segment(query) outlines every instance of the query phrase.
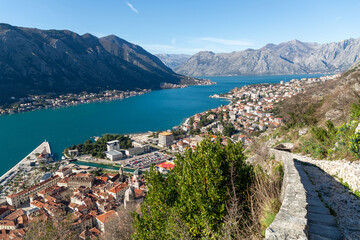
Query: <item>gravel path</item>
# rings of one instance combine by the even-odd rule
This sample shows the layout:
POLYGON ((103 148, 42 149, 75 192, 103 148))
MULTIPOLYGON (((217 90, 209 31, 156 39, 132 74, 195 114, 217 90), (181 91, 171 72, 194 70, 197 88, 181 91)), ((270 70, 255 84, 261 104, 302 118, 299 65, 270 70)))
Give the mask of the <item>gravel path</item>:
POLYGON ((331 176, 326 173, 314 165, 307 163, 303 163, 302 165, 305 172, 308 175, 309 179, 313 185, 315 190, 320 198, 329 208, 331 213, 336 216, 336 220, 338 224, 340 230, 344 236, 345 239, 353 240, 360 239, 360 199, 353 194, 345 187, 331 176))

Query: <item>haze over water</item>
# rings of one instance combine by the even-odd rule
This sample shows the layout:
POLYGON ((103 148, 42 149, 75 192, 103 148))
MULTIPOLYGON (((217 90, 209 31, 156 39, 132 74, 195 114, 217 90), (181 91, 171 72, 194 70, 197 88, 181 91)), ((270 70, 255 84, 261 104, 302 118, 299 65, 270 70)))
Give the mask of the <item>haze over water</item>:
POLYGON ((182 89, 174 89, 155 91, 144 95, 116 101, 87 104, 55 109, 47 109, 24 113, 11 115, 0 116, 0 159, 1 163, 0 176, 4 173, 45 140, 49 141, 53 152, 60 158, 65 147, 83 142, 93 136, 99 136, 105 133, 135 133, 169 129, 174 126, 181 124, 184 119, 197 113, 228 103, 222 99, 208 98, 213 94, 225 93, 234 88, 250 84, 269 83, 278 83, 282 81, 288 81, 294 78, 317 77, 321 75, 282 75, 280 76, 241 76, 219 77, 205 77, 219 83, 217 85, 203 86, 192 86, 182 89))

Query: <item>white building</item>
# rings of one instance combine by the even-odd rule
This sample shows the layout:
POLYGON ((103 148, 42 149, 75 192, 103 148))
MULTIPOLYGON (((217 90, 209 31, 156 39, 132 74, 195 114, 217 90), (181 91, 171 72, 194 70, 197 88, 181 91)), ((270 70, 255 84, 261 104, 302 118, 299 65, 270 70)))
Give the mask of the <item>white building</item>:
POLYGON ((160 133, 159 134, 159 141, 158 145, 162 147, 167 147, 172 145, 174 140, 174 137, 172 133, 168 132, 162 132, 160 133))
POLYGON ((71 174, 72 174, 72 169, 70 168, 64 167, 66 168, 62 168, 62 169, 55 172, 55 175, 57 175, 61 177, 62 178, 63 178, 71 174))
POLYGON ((119 140, 115 140, 107 142, 107 151, 111 151, 113 150, 120 151, 120 145, 119 140))
POLYGON ((111 151, 106 151, 105 153, 107 158, 111 160, 112 161, 116 161, 122 159, 124 157, 122 152, 115 150, 109 150, 111 151))
POLYGON ((107 142, 107 151, 105 153, 107 158, 111 160, 112 161, 116 161, 122 159, 124 157, 122 152, 120 152, 120 145, 119 140, 115 140, 107 142))
POLYGON ((130 148, 126 150, 125 149, 125 154, 128 156, 130 156, 142 154, 150 151, 150 146, 148 145, 137 142, 133 142, 133 144, 134 148, 130 148))

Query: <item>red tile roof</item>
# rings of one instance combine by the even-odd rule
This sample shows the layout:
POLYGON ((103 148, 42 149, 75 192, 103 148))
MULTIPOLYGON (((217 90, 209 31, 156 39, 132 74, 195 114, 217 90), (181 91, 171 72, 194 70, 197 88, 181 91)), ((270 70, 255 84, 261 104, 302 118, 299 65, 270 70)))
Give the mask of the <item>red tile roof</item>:
POLYGON ((103 214, 96 217, 98 221, 99 220, 101 223, 105 224, 105 223, 110 221, 116 217, 117 217, 117 215, 115 211, 113 210, 111 210, 103 214))

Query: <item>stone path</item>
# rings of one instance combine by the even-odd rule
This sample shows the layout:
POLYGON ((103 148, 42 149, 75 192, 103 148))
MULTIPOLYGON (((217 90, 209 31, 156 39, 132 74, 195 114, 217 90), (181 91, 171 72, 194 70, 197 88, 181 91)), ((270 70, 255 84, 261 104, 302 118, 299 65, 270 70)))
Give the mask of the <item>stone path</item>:
POLYGON ((360 199, 354 195, 346 188, 332 177, 317 167, 308 163, 304 163, 296 160, 295 165, 301 177, 301 180, 307 192, 308 212, 308 235, 309 239, 352 239, 360 239, 360 199))

